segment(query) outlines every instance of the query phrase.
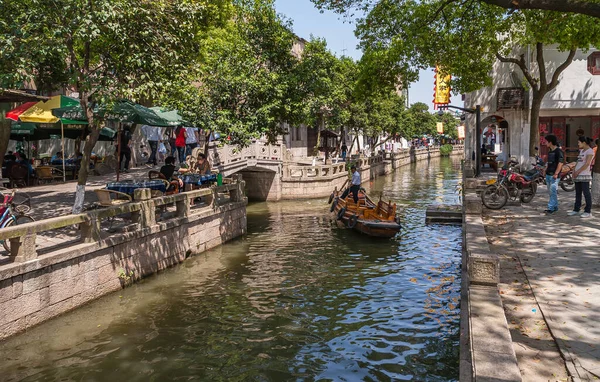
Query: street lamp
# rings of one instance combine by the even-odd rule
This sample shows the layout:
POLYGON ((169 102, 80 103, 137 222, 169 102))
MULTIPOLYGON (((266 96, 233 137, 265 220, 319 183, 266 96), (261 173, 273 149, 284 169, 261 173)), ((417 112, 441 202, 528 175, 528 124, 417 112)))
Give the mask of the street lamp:
POLYGON ((443 110, 449 108, 463 111, 472 114, 476 114, 476 159, 476 164, 475 175, 476 177, 480 176, 481 162, 481 147, 479 143, 481 132, 481 105, 476 105, 475 109, 466 108, 450 105, 438 105, 439 110, 438 114, 443 116, 443 110))

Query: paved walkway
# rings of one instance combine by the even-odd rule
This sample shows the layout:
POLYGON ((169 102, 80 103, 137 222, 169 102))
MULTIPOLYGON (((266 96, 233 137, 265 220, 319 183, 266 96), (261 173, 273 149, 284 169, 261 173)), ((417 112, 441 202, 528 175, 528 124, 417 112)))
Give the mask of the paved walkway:
MULTIPOLYGON (((65 183, 57 182, 44 185, 19 189, 15 197, 17 203, 26 193, 31 199, 31 209, 29 213, 36 221, 71 214, 72 209, 75 199, 76 181, 70 181, 65 183)), ((75 227, 67 227, 60 229, 46 232, 38 235, 36 242, 39 251, 50 248, 56 248, 69 245, 71 241, 78 239, 79 233, 75 227)), ((92 206, 98 200, 94 192, 95 189, 104 188, 108 182, 116 181, 116 173, 99 176, 90 176, 86 189, 84 207, 92 206)), ((120 180, 134 179, 139 180, 147 180, 149 167, 141 167, 120 175, 120 180)), ((5 249, 0 246, 0 265, 7 263, 9 259, 1 255, 6 255, 5 249)), ((156 171, 160 167, 154 167, 156 171)))
MULTIPOLYGON (((19 199, 19 195, 24 193, 31 197, 31 205, 32 209, 29 213, 37 220, 51 218, 70 214, 75 200, 76 181, 69 181, 65 183, 57 182, 38 186, 23 188, 18 190, 16 198, 19 199)), ((91 206, 97 199, 94 190, 105 187, 107 183, 116 181, 116 174, 113 173, 101 176, 90 176, 86 187, 85 206, 91 206)), ((143 168, 132 169, 129 173, 120 174, 120 180, 134 179, 139 180, 147 180, 150 168, 142 167, 143 168)), ((161 167, 158 166, 153 169, 157 170, 161 167)))
POLYGON ((559 212, 548 216, 543 213, 548 199, 546 188, 540 186, 538 195, 531 204, 509 203, 504 209, 497 211, 483 209, 489 241, 509 254, 519 258, 541 312, 534 306, 529 310, 532 315, 539 315, 539 319, 544 319, 564 359, 568 370, 575 381, 599 380, 600 374, 600 211, 591 219, 567 216, 567 212, 572 210, 575 194, 559 191, 559 212), (498 238, 490 237, 490 233, 497 232, 494 225, 505 224, 510 228, 502 244, 498 245, 498 238))

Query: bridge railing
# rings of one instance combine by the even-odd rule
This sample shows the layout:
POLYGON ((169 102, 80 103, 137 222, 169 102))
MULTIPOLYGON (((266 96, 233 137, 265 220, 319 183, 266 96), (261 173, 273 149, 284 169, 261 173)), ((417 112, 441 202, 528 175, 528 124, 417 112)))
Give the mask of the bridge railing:
POLYGON ((246 147, 240 147, 236 145, 226 145, 222 147, 214 147, 209 149, 208 158, 213 167, 220 166, 229 166, 245 160, 261 160, 282 161, 283 157, 282 153, 284 151, 281 145, 269 145, 256 142, 246 147))
POLYGON ((65 237, 62 244, 67 244, 75 246, 82 243, 100 245, 116 234, 131 232, 147 229, 160 229, 160 225, 172 226, 181 224, 180 219, 188 219, 196 215, 211 213, 228 204, 241 202, 245 201, 244 182, 237 176, 230 184, 154 198, 150 198, 150 189, 138 189, 135 196, 138 201, 79 214, 63 216, 0 229, 0 240, 9 240, 11 252, 9 256, 16 262, 24 262, 38 258, 37 247, 44 248, 36 241, 41 234, 52 234, 59 230, 65 237), (112 227, 115 217, 121 217, 126 224, 116 229, 112 227), (206 203, 197 203, 198 198, 205 198, 206 203))

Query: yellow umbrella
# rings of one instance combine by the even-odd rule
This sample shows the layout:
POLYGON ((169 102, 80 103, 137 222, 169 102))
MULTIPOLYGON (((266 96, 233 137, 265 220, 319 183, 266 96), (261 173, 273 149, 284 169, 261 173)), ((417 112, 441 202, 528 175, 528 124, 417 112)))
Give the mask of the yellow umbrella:
MULTIPOLYGON (((60 95, 49 98, 51 99, 45 102, 40 101, 27 110, 18 117, 22 122, 26 122, 52 124, 62 120, 52 114, 52 109, 76 105, 80 103, 77 100, 60 95)), ((63 183, 65 180, 65 169, 64 146, 64 128, 61 121, 61 141, 62 154, 63 176, 63 183)))
POLYGON ((45 102, 40 101, 28 109, 19 116, 20 121, 25 122, 52 124, 58 122, 60 119, 52 114, 52 109, 70 106, 78 104, 78 101, 74 99, 60 95, 58 95, 45 102))

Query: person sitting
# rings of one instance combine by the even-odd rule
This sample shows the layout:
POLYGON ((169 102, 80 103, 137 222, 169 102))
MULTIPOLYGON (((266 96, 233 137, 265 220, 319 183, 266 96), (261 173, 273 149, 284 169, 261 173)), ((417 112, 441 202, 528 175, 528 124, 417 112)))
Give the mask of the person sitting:
POLYGON ((51 164, 62 164, 63 159, 63 155, 62 151, 57 151, 56 154, 51 157, 51 164))
POLYGON ((4 156, 3 167, 3 173, 7 176, 11 175, 10 174, 11 168, 17 163, 16 156, 11 152, 10 152, 4 156))
POLYGON ((30 176, 32 176, 34 172, 34 170, 30 162, 26 156, 24 152, 21 152, 19 156, 19 160, 17 160, 17 163, 19 163, 27 167, 29 175, 30 176))
POLYGON ((194 172, 199 174, 202 175, 210 175, 211 173, 211 166, 204 153, 199 153, 198 155, 197 162, 194 167, 194 172))
POLYGON ((173 176, 177 169, 175 165, 175 157, 173 156, 168 156, 165 160, 165 164, 160 168, 160 172, 165 178, 166 179, 170 181, 174 178, 178 178, 173 176))

